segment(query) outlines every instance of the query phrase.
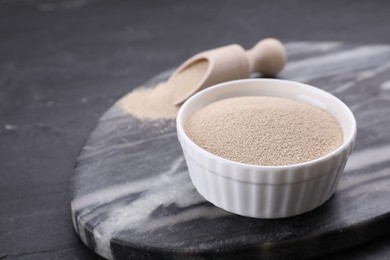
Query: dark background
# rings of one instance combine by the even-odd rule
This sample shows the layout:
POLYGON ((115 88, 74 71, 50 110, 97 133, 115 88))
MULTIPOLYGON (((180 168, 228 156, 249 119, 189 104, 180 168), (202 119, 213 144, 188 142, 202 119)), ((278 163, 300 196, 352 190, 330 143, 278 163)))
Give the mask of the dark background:
MULTIPOLYGON (((340 41, 352 43, 380 43, 385 44, 390 42, 390 1, 185 1, 181 0, 159 1, 123 1, 67 0, 48 1, 28 0, 0 0, 0 196, 0 259, 99 259, 83 245, 75 234, 71 223, 69 181, 72 175, 72 169, 80 148, 102 113, 124 94, 160 72, 178 65, 187 58, 200 51, 232 43, 238 43, 248 48, 255 44, 259 39, 272 36, 285 42, 300 41, 340 41)), ((384 238, 361 247, 352 249, 326 258, 341 259, 348 256, 375 259, 381 258, 386 259, 390 252, 390 238, 384 238)))

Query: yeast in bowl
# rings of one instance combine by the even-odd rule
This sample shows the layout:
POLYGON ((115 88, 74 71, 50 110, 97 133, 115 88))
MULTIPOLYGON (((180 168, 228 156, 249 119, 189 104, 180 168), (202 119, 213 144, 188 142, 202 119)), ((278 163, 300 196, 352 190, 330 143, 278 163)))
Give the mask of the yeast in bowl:
POLYGON ((313 209, 324 203, 333 193, 353 146, 356 135, 356 123, 353 114, 345 104, 331 94, 311 86, 291 81, 268 79, 249 79, 228 82, 220 84, 202 91, 192 97, 181 107, 177 119, 177 131, 187 164, 192 182, 200 194, 217 206, 234 213, 246 216, 262 218, 278 218, 291 216, 303 213, 313 209), (184 126, 188 119, 195 113, 215 102, 231 98, 248 97, 270 97, 285 98, 301 102, 321 109, 333 116, 341 127, 343 135, 342 144, 332 151, 316 159, 301 163, 286 165, 275 165, 269 166, 249 164, 227 159, 209 152, 194 143, 185 131, 184 126))

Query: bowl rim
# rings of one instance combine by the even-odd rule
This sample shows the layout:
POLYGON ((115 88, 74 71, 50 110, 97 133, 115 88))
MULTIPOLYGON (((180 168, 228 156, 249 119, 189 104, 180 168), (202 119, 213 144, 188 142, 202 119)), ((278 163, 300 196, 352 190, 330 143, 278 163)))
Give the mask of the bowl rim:
POLYGON ((187 100, 181 107, 176 118, 176 127, 180 142, 182 142, 179 137, 184 137, 188 143, 200 152, 206 155, 212 159, 217 160, 240 167, 244 167, 257 170, 284 170, 312 166, 336 156, 346 149, 350 147, 356 137, 356 120, 351 110, 345 103, 335 96, 328 92, 319 88, 299 82, 281 79, 269 79, 254 78, 250 79, 245 79, 229 81, 214 85, 198 92, 187 100), (309 161, 296 164, 268 166, 262 165, 248 164, 227 159, 214 154, 204 149, 191 140, 186 133, 183 126, 184 124, 183 114, 191 103, 195 102, 203 96, 210 92, 216 91, 218 89, 224 88, 234 84, 246 83, 249 82, 257 82, 261 83, 274 82, 278 82, 284 84, 296 85, 306 89, 314 90, 323 94, 339 103, 351 120, 352 124, 351 128, 353 132, 348 137, 348 139, 343 141, 343 144, 331 152, 321 157, 309 161))

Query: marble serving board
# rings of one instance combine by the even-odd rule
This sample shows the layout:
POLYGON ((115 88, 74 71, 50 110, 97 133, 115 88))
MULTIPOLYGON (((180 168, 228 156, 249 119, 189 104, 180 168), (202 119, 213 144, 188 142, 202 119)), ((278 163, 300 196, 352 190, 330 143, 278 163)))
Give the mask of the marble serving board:
MULTIPOLYGON (((72 181, 72 199, 71 204, 74 228, 84 243, 98 254, 109 259, 262 259, 282 257, 314 257, 361 244, 390 232, 390 45, 353 45, 335 42, 298 42, 287 44, 289 61, 280 78, 309 83, 332 93, 345 102, 353 111, 357 120, 358 130, 357 142, 335 194, 322 206, 308 213, 291 218, 268 220, 250 218, 231 214, 208 203, 195 189, 190 180, 177 137, 174 120, 140 120, 126 113, 116 104, 103 115, 87 140, 77 160, 72 181)), ((146 84, 150 86, 167 79, 172 69, 159 75, 146 84)))

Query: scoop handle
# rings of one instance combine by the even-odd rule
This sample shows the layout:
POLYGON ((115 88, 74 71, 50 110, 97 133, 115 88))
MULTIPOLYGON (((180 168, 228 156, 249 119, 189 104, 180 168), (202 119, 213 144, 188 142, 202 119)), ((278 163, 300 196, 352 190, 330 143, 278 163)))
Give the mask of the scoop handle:
POLYGON ((260 41, 251 49, 246 52, 247 60, 248 58, 249 67, 251 72, 259 72, 266 76, 274 76, 283 69, 287 59, 286 51, 284 46, 279 40, 272 38, 267 38, 260 41))

